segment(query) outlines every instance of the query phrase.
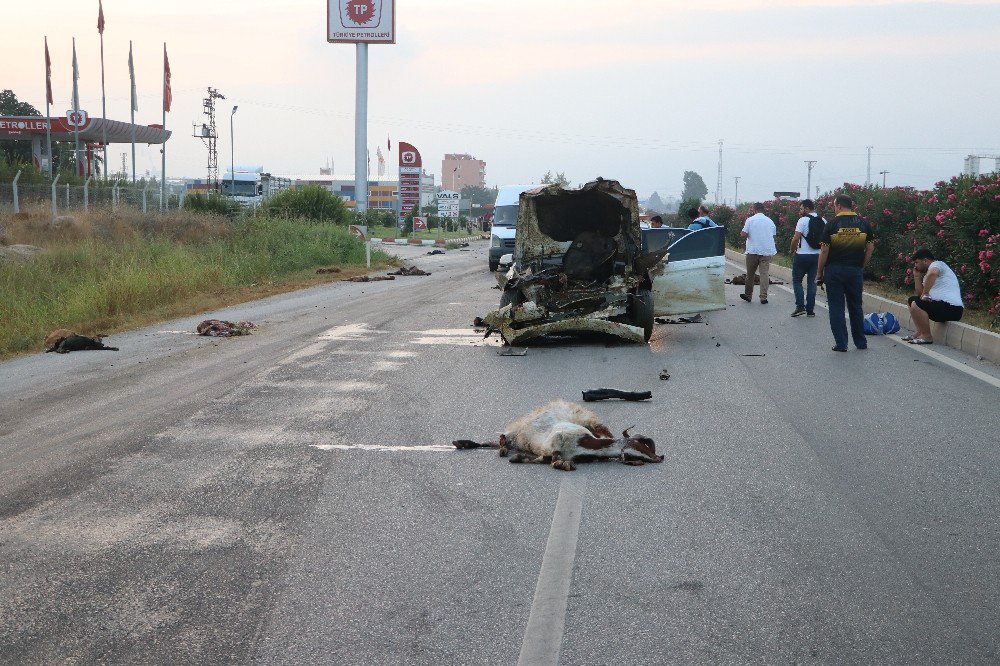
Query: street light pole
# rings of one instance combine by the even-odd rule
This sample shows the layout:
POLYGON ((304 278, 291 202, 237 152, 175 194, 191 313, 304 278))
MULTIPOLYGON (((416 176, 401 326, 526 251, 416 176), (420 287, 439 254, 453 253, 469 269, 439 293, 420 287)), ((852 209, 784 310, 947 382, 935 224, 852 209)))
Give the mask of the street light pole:
POLYGON ((734 197, 734 207, 733 205, 734 211, 738 206, 738 185, 741 177, 735 175, 734 180, 735 180, 734 197))
POLYGON ((805 162, 807 165, 807 180, 806 197, 809 198, 811 191, 811 172, 815 163, 818 162, 815 160, 806 160, 805 162))
POLYGON ((884 171, 880 171, 880 173, 883 177, 883 189, 887 188, 886 187, 886 175, 890 172, 886 170, 882 170, 884 171))
POLYGON ((235 138, 234 135, 234 116, 238 108, 238 105, 234 105, 231 112, 231 193, 230 191, 231 196, 235 198, 235 172, 234 149, 235 138))

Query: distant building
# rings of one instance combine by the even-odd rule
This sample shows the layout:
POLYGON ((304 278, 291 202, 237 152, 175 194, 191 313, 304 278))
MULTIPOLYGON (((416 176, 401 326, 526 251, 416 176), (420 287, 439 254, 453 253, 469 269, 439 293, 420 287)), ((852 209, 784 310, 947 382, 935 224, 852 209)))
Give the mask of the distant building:
MULTIPOLYGON (((313 185, 321 186, 343 199, 349 208, 354 208, 356 200, 356 192, 354 176, 342 175, 323 174, 319 175, 292 175, 283 177, 290 180, 292 189, 313 185)), ((398 188, 398 180, 368 180, 368 209, 373 210, 395 210, 397 204, 398 188)))
POLYGON ((467 154, 446 154, 442 162, 442 181, 441 186, 446 189, 460 192, 464 187, 471 186, 486 187, 486 162, 467 154))

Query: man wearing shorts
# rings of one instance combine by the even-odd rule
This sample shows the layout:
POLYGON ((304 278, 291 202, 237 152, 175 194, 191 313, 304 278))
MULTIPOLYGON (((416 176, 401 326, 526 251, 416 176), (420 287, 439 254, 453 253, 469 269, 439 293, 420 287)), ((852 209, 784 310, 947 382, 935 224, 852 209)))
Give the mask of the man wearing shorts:
POLYGON ((913 344, 921 345, 934 343, 929 321, 943 322, 960 320, 964 312, 964 308, 959 281, 955 273, 945 262, 935 259, 930 249, 920 248, 912 255, 915 295, 909 298, 909 308, 915 331, 913 335, 904 337, 903 340, 913 344))

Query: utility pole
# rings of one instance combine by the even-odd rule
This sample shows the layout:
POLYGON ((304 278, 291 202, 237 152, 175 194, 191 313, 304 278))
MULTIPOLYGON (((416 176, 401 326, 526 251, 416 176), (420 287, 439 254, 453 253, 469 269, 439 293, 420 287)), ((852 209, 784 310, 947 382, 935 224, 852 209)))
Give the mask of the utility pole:
POLYGON ((887 188, 886 187, 886 174, 890 173, 888 172, 890 171, 884 170, 879 172, 883 177, 883 189, 887 188))
POLYGON ((218 171, 217 130, 215 116, 215 100, 226 98, 215 89, 209 86, 207 95, 203 100, 203 113, 208 119, 208 123, 202 123, 200 129, 195 124, 193 136, 202 140, 207 148, 207 183, 214 191, 218 192, 219 186, 218 171))
POLYGON ((817 160, 808 160, 804 161, 807 165, 807 180, 806 197, 808 198, 810 194, 812 189, 811 184, 811 174, 813 167, 817 162, 817 160))
POLYGON ((865 185, 870 187, 871 181, 871 155, 873 146, 867 146, 867 164, 866 181, 865 185))
POLYGON ((718 205, 720 199, 720 195, 722 175, 722 162, 723 140, 719 140, 718 144, 719 146, 718 168, 717 177, 717 186, 715 194, 715 204, 718 205))
POLYGON ((738 185, 740 180, 740 176, 735 176, 734 179, 735 183, 734 196, 734 209, 738 207, 738 185))

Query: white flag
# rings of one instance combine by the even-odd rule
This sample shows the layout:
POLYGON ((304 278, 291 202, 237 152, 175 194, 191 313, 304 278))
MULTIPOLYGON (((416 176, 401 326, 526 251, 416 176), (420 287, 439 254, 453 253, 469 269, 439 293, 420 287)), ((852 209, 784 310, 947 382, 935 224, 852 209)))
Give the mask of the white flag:
POLYGON ((138 111, 139 107, 138 106, 135 77, 132 49, 132 44, 130 40, 129 62, 128 60, 131 85, 131 107, 132 111, 138 111))
POLYGON ((78 82, 79 74, 76 50, 75 49, 75 38, 73 38, 73 56, 72 60, 73 90, 72 95, 73 111, 79 111, 79 99, 78 82))

